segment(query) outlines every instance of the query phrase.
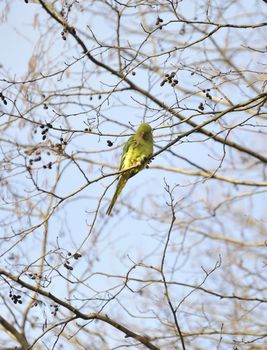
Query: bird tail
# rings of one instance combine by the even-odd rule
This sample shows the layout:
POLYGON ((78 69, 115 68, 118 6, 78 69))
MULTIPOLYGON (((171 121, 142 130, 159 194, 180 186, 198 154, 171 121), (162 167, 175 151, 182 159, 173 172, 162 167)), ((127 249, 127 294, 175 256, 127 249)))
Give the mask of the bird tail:
POLYGON ((118 197, 125 185, 128 179, 127 177, 123 176, 122 175, 117 185, 116 190, 109 206, 106 213, 108 215, 110 215, 116 201, 118 197))

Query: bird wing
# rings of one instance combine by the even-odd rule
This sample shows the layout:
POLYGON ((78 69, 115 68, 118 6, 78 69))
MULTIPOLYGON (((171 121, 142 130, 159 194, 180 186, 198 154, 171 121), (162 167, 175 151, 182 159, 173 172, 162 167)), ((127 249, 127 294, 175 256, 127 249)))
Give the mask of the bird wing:
POLYGON ((122 154, 121 159, 119 170, 122 170, 123 169, 125 160, 127 153, 128 152, 130 147, 134 141, 134 134, 133 137, 132 135, 124 145, 122 154))

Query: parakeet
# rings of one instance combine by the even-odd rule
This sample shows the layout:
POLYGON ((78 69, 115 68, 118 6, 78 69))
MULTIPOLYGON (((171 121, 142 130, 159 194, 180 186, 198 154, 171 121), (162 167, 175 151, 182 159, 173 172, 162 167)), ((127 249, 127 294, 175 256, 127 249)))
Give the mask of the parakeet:
POLYGON ((150 125, 146 123, 142 123, 139 127, 134 135, 130 137, 123 147, 123 151, 120 164, 119 170, 123 170, 134 166, 140 164, 140 165, 135 168, 125 172, 121 174, 115 193, 113 197, 106 213, 108 215, 110 215, 114 205, 119 195, 126 184, 129 178, 135 175, 144 168, 147 163, 144 161, 147 159, 153 154, 153 140, 152 129, 150 125))

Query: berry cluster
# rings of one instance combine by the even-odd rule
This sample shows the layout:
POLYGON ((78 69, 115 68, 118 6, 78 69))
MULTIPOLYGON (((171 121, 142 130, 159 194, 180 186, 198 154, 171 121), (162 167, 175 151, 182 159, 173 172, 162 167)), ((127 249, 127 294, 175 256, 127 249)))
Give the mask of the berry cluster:
MULTIPOLYGON (((77 252, 73 254, 73 258, 76 260, 77 260, 81 257, 83 256, 79 253, 77 252)), ((70 256, 71 253, 69 251, 68 255, 70 256)))
POLYGON ((39 280, 42 279, 42 275, 41 275, 37 273, 29 273, 27 274, 30 279, 34 280, 39 279, 39 280))
POLYGON ((66 40, 66 38, 67 30, 64 28, 61 33, 61 36, 64 41, 66 40))
POLYGON ((203 90, 203 93, 206 93, 206 97, 210 99, 211 100, 212 100, 212 96, 209 94, 210 90, 211 89, 209 89, 203 90))
POLYGON ((9 294, 9 296, 14 303, 15 304, 20 303, 18 304, 22 304, 21 296, 19 295, 14 294, 12 291, 12 289, 9 294))
POLYGON ((67 259, 63 266, 68 270, 73 270, 73 267, 71 266, 69 261, 67 259))
POLYGON ((62 154, 63 151, 65 146, 67 145, 67 143, 61 136, 60 141, 60 143, 57 143, 52 146, 55 150, 56 153, 61 154, 62 154))
MULTIPOLYGON (((102 99, 102 95, 100 93, 98 96, 99 101, 100 100, 102 99)), ((90 102, 91 101, 93 100, 93 96, 91 95, 89 98, 90 102)), ((137 73, 133 72, 132 74, 134 75, 137 73), (133 74, 133 73, 134 73, 135 74, 133 74)))
POLYGON ((58 311, 59 307, 57 304, 56 304, 50 304, 50 307, 54 309, 51 311, 52 316, 53 314, 55 317, 58 311))
POLYGON ((174 79, 176 73, 174 72, 169 73, 171 74, 165 74, 165 78, 164 79, 161 83, 160 85, 161 87, 165 85, 164 84, 168 82, 172 87, 174 87, 178 84, 178 80, 176 79, 174 79))
MULTIPOLYGON (((77 252, 72 255, 72 253, 68 252, 68 257, 72 257, 73 259, 77 260, 83 256, 81 254, 77 252)), ((70 264, 70 261, 66 259, 66 261, 63 266, 68 270, 73 270, 73 268, 70 264)))
POLYGON ((38 301, 36 299, 33 304, 32 303, 31 308, 39 306, 38 305, 38 301))
POLYGON ((201 102, 198 107, 199 110, 203 111, 204 110, 204 106, 202 102, 201 102))
POLYGON ((7 101, 2 93, 0 91, 0 97, 4 104, 7 105, 7 101))
POLYGON ((29 160, 29 164, 32 165, 33 165, 33 162, 37 162, 41 161, 42 157, 41 159, 41 156, 39 156, 35 158, 29 160))
MULTIPOLYGON (((209 92, 210 92, 210 89, 206 89, 202 90, 202 91, 206 96, 209 100, 212 100, 212 97, 209 92)), ((198 105, 198 109, 202 111, 204 110, 204 104, 202 102, 198 105)))
POLYGON ((49 128, 52 128, 52 124, 48 123, 45 125, 40 125, 40 128, 43 129, 41 133, 42 134, 42 138, 43 142, 47 137, 47 134, 49 130, 49 128))
MULTIPOLYGON (((76 31, 74 27, 69 27, 67 28, 69 29, 65 28, 61 31, 61 36, 64 41, 68 38, 66 36, 68 32, 74 35, 76 35, 76 31)), ((64 16, 64 13, 61 15, 64 16)))
MULTIPOLYGON (((32 149, 25 151, 26 154, 30 156, 34 156, 29 160, 29 165, 28 170, 31 170, 31 166, 35 163, 33 162, 38 162, 42 160, 41 151, 37 147, 33 147, 32 149)), ((44 169, 49 168, 47 169, 52 169, 53 162, 52 164, 51 160, 50 162, 44 165, 43 166, 44 169)), ((48 151, 45 153, 49 156, 52 154, 48 151)))
POLYGON ((43 165, 43 168, 46 169, 52 169, 52 164, 54 164, 50 161, 49 163, 43 165))
POLYGON ((162 26, 161 23, 163 23, 163 19, 161 19, 158 15, 157 20, 155 24, 157 27, 159 24, 159 29, 162 30, 162 26))

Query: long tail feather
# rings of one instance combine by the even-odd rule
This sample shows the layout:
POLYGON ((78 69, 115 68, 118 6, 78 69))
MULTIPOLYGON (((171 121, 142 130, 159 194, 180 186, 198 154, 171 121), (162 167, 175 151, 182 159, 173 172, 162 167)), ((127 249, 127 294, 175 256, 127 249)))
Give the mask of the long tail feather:
POLYGON ((122 175, 117 185, 116 190, 109 206, 106 213, 108 215, 110 215, 116 201, 119 195, 126 184, 128 177, 122 175))

